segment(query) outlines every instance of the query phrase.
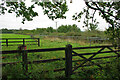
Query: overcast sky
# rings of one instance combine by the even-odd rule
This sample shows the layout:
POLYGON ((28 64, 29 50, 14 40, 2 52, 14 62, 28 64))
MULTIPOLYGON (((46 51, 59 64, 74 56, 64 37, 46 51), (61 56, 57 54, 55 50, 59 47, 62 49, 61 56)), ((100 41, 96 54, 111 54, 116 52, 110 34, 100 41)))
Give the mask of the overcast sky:
MULTIPOLYGON (((65 15, 68 17, 65 19, 58 19, 53 21, 46 16, 48 15, 44 15, 43 12, 43 11, 41 7, 36 7, 34 10, 38 12, 39 12, 39 16, 38 16, 34 18, 33 17, 33 21, 25 21, 25 24, 23 24, 21 23, 22 19, 22 17, 20 17, 16 18, 16 15, 14 13, 10 14, 11 13, 6 13, 5 15, 1 15, 0 18, 0 29, 4 28, 13 29, 21 29, 19 28, 25 29, 29 29, 42 28, 46 28, 51 26, 52 27, 55 29, 56 29, 56 22, 55 24, 56 20, 58 24, 57 27, 61 25, 69 25, 76 24, 82 31, 86 29, 86 28, 81 27, 83 26, 83 20, 80 21, 82 22, 79 22, 72 20, 72 15, 77 12, 80 12, 83 8, 84 6, 85 8, 85 4, 84 1, 80 0, 75 0, 75 1, 73 0, 73 3, 70 3, 70 0, 68 0, 68 4, 67 2, 69 10, 65 15)), ((100 18, 98 14, 96 14, 95 17, 96 18, 98 19, 96 20, 100 22, 98 27, 100 31, 101 30, 105 30, 108 26, 108 25, 105 20, 104 21, 101 17, 100 18)), ((28 1, 27 3, 28 7, 30 4, 28 1)))

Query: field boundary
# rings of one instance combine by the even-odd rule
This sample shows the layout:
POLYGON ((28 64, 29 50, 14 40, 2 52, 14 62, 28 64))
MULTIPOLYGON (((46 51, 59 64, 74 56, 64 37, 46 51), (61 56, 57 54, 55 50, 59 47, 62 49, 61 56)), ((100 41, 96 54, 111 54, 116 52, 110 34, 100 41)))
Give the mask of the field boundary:
MULTIPOLYGON (((20 50, 3 51, 2 50, 2 54, 9 54, 18 53, 22 53, 22 61, 20 62, 16 62, 2 63, 2 66, 4 66, 8 64, 12 64, 10 65, 14 64, 21 63, 23 64, 23 68, 25 72, 28 72, 28 64, 39 63, 43 63, 56 61, 65 60, 65 68, 59 69, 54 70, 54 72, 63 71, 65 71, 65 77, 69 77, 76 72, 73 72, 80 67, 89 66, 96 65, 101 68, 103 67, 99 64, 104 64, 109 63, 111 62, 96 63, 93 61, 91 60, 97 60, 107 58, 111 58, 116 57, 116 58, 120 57, 120 54, 118 53, 120 50, 114 50, 110 47, 115 47, 111 45, 102 46, 98 46, 84 47, 80 47, 72 48, 72 45, 68 44, 67 46, 66 44, 66 47, 59 48, 55 48, 41 49, 25 50, 25 48, 22 48, 24 49, 20 51, 20 50), (32 62, 27 60, 27 56, 28 58, 27 54, 33 52, 48 52, 51 51, 65 51, 65 58, 50 59, 42 60, 32 61, 32 62), (99 48, 101 49, 96 52, 88 53, 78 53, 72 50, 88 49, 97 49, 95 48, 99 48), (117 55, 112 56, 96 57, 94 57, 98 54, 105 54, 107 53, 114 53, 117 55), (79 61, 83 61, 84 62, 78 65, 80 66, 72 66, 72 63, 75 62, 81 62, 79 61), (81 60, 73 60, 72 57, 74 56, 78 56, 82 58, 81 60), (91 57, 87 58, 83 56, 86 55, 91 55, 91 57), (88 61, 92 63, 92 65, 90 64, 84 64, 88 61), (107 51, 103 51, 105 48, 110 49, 107 51)), ((49 71, 44 71, 47 72, 49 71)))
POLYGON ((26 45, 26 42, 37 42, 37 44, 29 44, 32 45, 36 45, 40 46, 40 38, 2 38, 1 40, 0 38, 1 42, 2 43, 6 43, 6 45, 1 45, 4 46, 13 46, 18 45, 20 44, 9 45, 9 43, 18 43, 22 42, 22 45, 26 45), (36 39, 38 41, 24 41, 27 39, 36 39), (20 40, 18 41, 8 41, 10 40, 20 40), (22 40, 22 41, 21 42, 21 40, 22 40))

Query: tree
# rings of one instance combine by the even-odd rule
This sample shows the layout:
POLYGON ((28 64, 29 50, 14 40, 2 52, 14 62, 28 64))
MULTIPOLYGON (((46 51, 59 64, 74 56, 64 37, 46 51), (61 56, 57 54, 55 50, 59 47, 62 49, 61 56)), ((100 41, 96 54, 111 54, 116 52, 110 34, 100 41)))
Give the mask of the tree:
POLYGON ((5 33, 13 33, 13 31, 11 30, 6 29, 8 28, 4 28, 0 30, 0 32, 5 33))
POLYGON ((97 30, 98 25, 96 24, 90 23, 89 25, 91 26, 87 29, 90 31, 94 31, 97 30))
POLYGON ((67 25, 62 25, 58 27, 57 31, 62 33, 66 33, 68 30, 67 25))
POLYGON ((51 33, 55 31, 54 30, 52 27, 47 27, 46 31, 51 33))
MULTIPOLYGON (((112 33, 111 38, 112 39, 116 38, 120 40, 120 33, 119 35, 120 27, 120 2, 119 0, 115 0, 110 2, 102 2, 104 0, 98 0, 101 1, 101 2, 94 2, 94 0, 89 0, 91 2, 87 2, 89 1, 87 0, 84 0, 86 5, 86 6, 80 13, 76 13, 73 17, 74 20, 78 20, 80 23, 81 16, 84 15, 85 15, 84 23, 87 28, 90 24, 92 20, 92 24, 97 24, 97 22, 95 18, 94 17, 96 16, 94 16, 97 11, 101 17, 107 21, 105 22, 107 22, 111 25, 107 31, 108 33, 110 32, 112 33), (93 10, 93 12, 91 15, 90 11, 93 10), (115 1, 117 2, 114 2, 115 1)), ((65 18, 67 17, 63 15, 68 11, 67 3, 66 5, 66 0, 53 0, 51 1, 47 0, 49 2, 44 2, 46 0, 42 0, 44 1, 43 2, 37 1, 36 0, 32 0, 33 2, 33 4, 29 7, 26 6, 24 1, 20 0, 22 1, 16 2, 6 2, 6 4, 4 0, 2 0, 1 4, 0 5, 0 14, 5 14, 6 10, 7 11, 10 13, 14 12, 16 13, 16 17, 22 16, 23 18, 22 24, 26 20, 30 21, 33 20, 33 17, 38 16, 38 15, 39 14, 32 9, 36 6, 35 5, 41 6, 43 9, 44 14, 47 14, 48 17, 53 20, 59 18, 65 18), (7 8, 8 7, 10 8, 7 8)), ((72 4, 72 0, 70 1, 72 4)))
MULTIPOLYGON (((46 33, 46 31, 47 33, 46 28, 36 28, 36 32, 39 33, 46 33)), ((35 31, 35 30, 34 29, 34 31, 35 31)))
POLYGON ((57 31, 62 33, 73 32, 80 32, 81 30, 77 27, 78 26, 74 24, 72 25, 62 25, 58 27, 57 31))
POLYGON ((79 13, 75 13, 77 14, 73 15, 73 19, 76 20, 80 21, 82 15, 85 15, 84 23, 86 27, 90 26, 91 23, 89 23, 90 19, 92 21, 92 25, 94 24, 95 26, 98 22, 97 23, 95 18, 94 20, 94 16, 96 12, 99 12, 99 14, 102 18, 106 20, 106 22, 107 22, 111 25, 107 30, 107 34, 110 34, 110 40, 112 40, 113 44, 115 40, 119 40, 118 43, 120 43, 120 21, 119 23, 120 19, 120 1, 116 0, 113 1, 115 1, 119 1, 117 2, 110 1, 112 2, 89 2, 86 0, 84 0, 86 5, 86 7, 79 13), (93 12, 91 15, 90 12, 92 9, 93 11, 93 12))
POLYGON ((16 13, 16 17, 20 17, 21 16, 23 17, 22 21, 23 25, 26 20, 28 21, 32 21, 34 19, 32 18, 38 16, 38 13, 33 10, 37 4, 37 6, 41 6, 43 9, 44 14, 47 14, 48 17, 53 20, 59 18, 66 18, 64 15, 68 9, 66 3, 66 1, 62 0, 59 1, 53 0, 53 2, 52 2, 48 0, 42 0, 41 2, 38 0, 39 1, 35 0, 32 0, 30 1, 34 3, 29 7, 27 7, 25 2, 23 2, 27 0, 19 0, 21 1, 16 0, 16 2, 6 2, 6 0, 2 0, 0 6, 0 15, 3 14, 7 13, 6 12, 10 13, 14 13, 12 12, 16 13), (48 2, 45 2, 46 1, 48 2))

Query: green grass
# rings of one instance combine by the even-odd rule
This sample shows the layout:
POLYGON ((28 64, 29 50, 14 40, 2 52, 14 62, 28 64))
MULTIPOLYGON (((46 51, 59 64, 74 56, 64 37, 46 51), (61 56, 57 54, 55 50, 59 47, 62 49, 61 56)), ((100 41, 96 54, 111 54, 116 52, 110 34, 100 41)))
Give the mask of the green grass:
MULTIPOLYGON (((52 75, 64 76, 62 75, 64 75, 64 71, 60 72, 52 72, 55 69, 64 68, 65 66, 65 61, 57 61, 55 62, 48 63, 34 64, 30 64, 28 68, 29 68, 28 72, 32 72, 31 76, 37 77, 39 77, 34 75, 41 75, 40 77, 46 78, 51 76, 50 75, 53 77, 57 77, 52 75), (41 72, 43 71, 47 71, 45 70, 50 70, 51 72, 46 74, 47 73, 41 72)), ((40 38, 40 44, 39 48, 37 45, 27 45, 27 49, 29 50, 30 49, 36 49, 51 48, 55 48, 64 47, 68 44, 71 44, 73 48, 74 47, 77 47, 90 46, 89 43, 85 43, 83 46, 81 41, 80 43, 75 41, 76 40, 66 40, 55 38, 56 39, 51 38, 43 37, 45 38, 37 36, 37 38, 40 38)), ((65 56, 65 51, 52 51, 50 52, 42 52, 28 53, 28 61, 40 60, 49 59, 64 58, 65 56)), ((1 54, 3 55, 1 56, 6 58, 1 61, 3 62, 11 62, 22 61, 22 58, 20 56, 16 56, 19 54, 17 53, 15 54, 1 54)), ((10 34, 2 34, 2 38, 30 38, 30 36, 28 35, 10 34)), ((90 49, 74 50, 75 52, 80 53, 87 53, 96 52, 101 49, 99 48, 100 49, 96 48, 98 49, 90 49)), ((19 46, 2 46, 2 51, 9 50, 16 50, 18 49, 17 47, 19 46)), ((96 56, 94 57, 102 57, 106 56, 115 55, 115 53, 109 53, 105 54, 99 54, 96 56)), ((10 70, 5 67, 3 67, 3 74, 4 76, 7 75, 7 70, 10 70)), ((74 55, 73 60, 77 60, 81 59, 81 60, 83 59, 77 56, 75 56, 74 55)), ((75 62, 74 61, 73 66, 75 66, 82 63, 83 62, 75 62)), ((100 62, 104 60, 102 60, 93 60, 96 62, 100 62)), ((92 44, 94 45, 90 45, 93 46, 102 45, 100 44, 92 44)), ((16 67, 15 69, 22 68, 18 65, 15 65, 20 67, 16 67)), ((88 58, 93 55, 88 55, 90 56, 86 56, 84 57, 88 58)), ((106 59, 103 61, 108 61, 111 59, 106 59)), ((104 51, 108 50, 109 49, 105 49, 104 51)), ((77 71, 82 69, 80 68, 77 71)), ((9 64, 8 67, 10 67, 9 64)), ((27 44, 29 44, 28 42, 27 44)), ((86 64, 88 64, 87 62, 86 64)), ((22 72, 21 73, 22 75, 22 72)))
POLYGON ((14 34, 1 34, 0 35, 2 35, 2 38, 30 38, 30 36, 28 35, 14 34))

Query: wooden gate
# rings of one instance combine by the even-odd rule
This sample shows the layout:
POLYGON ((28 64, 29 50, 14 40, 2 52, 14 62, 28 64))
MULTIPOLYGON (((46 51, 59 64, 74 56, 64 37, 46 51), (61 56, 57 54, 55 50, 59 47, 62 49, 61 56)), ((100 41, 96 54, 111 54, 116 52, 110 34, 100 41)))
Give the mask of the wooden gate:
POLYGON ((80 67, 85 66, 83 65, 89 61, 91 63, 93 64, 91 65, 96 65, 101 68, 99 69, 102 69, 102 65, 101 67, 100 62, 99 64, 94 62, 94 61, 91 60, 106 58, 115 57, 120 57, 120 54, 118 52, 119 50, 116 51, 111 48, 112 47, 114 46, 98 46, 90 47, 86 47, 72 48, 72 44, 71 46, 70 44, 66 46, 65 52, 66 60, 65 75, 66 77, 70 77, 74 72, 76 70, 80 67), (78 49, 89 49, 90 48, 99 48, 101 49, 96 52, 92 53, 85 53, 79 54, 73 50, 78 49), (80 65, 73 67, 72 68, 72 64, 73 60, 72 62, 72 56, 78 56, 82 58, 83 60, 83 61, 80 65), (110 56, 104 57, 94 58, 97 54, 104 53, 109 53, 113 52, 118 55, 114 56, 110 56), (93 55, 91 56, 88 58, 87 58, 82 55, 93 55), (105 48, 106 50, 106 48, 110 50, 111 51, 103 51, 105 48))
MULTIPOLYGON (((22 56, 22 61, 20 62, 12 62, 2 63, 2 66, 5 66, 7 64, 12 64, 23 63, 23 68, 26 73, 28 69, 28 64, 39 63, 53 62, 54 61, 65 60, 65 68, 55 69, 54 72, 64 71, 65 69, 65 76, 69 78, 72 74, 74 74, 77 69, 81 67, 87 66, 96 65, 102 69, 103 65, 100 64, 108 63, 110 62, 98 63, 94 62, 93 60, 101 59, 106 58, 110 58, 114 57, 116 58, 120 57, 120 54, 118 53, 120 50, 114 50, 110 47, 115 47, 113 46, 108 45, 106 46, 96 46, 84 47, 80 47, 72 48, 72 45, 68 44, 70 45, 66 45, 66 47, 58 48, 51 48, 43 49, 39 49, 25 50, 25 49, 21 51, 17 50, 7 51, 2 51, 2 54, 8 54, 19 53, 17 52, 23 53, 22 56), (28 61, 27 56, 27 54, 33 52, 33 53, 38 52, 43 52, 58 51, 62 51, 60 50, 65 50, 65 58, 48 59, 42 60, 35 60, 31 62, 32 61, 28 61), (74 50, 79 50, 94 49, 98 49, 96 48, 100 48, 97 52, 85 53, 79 53, 74 50), (104 54, 106 53, 111 53, 115 54, 114 53, 117 55, 111 55, 107 56, 108 55, 104 56, 100 57, 101 56, 97 57, 95 56, 99 54, 104 54), (79 56, 78 57, 82 58, 82 60, 75 60, 71 59, 75 56, 79 56), (73 66, 72 63, 74 62, 82 62, 78 65, 73 66), (87 65, 85 64, 89 61, 91 63, 93 63, 89 65, 88 63, 87 65), (87 55, 92 55, 90 56, 84 57, 87 55), (106 49, 108 50, 105 50, 106 49)), ((49 71, 45 71, 43 72, 47 72, 49 71)))

